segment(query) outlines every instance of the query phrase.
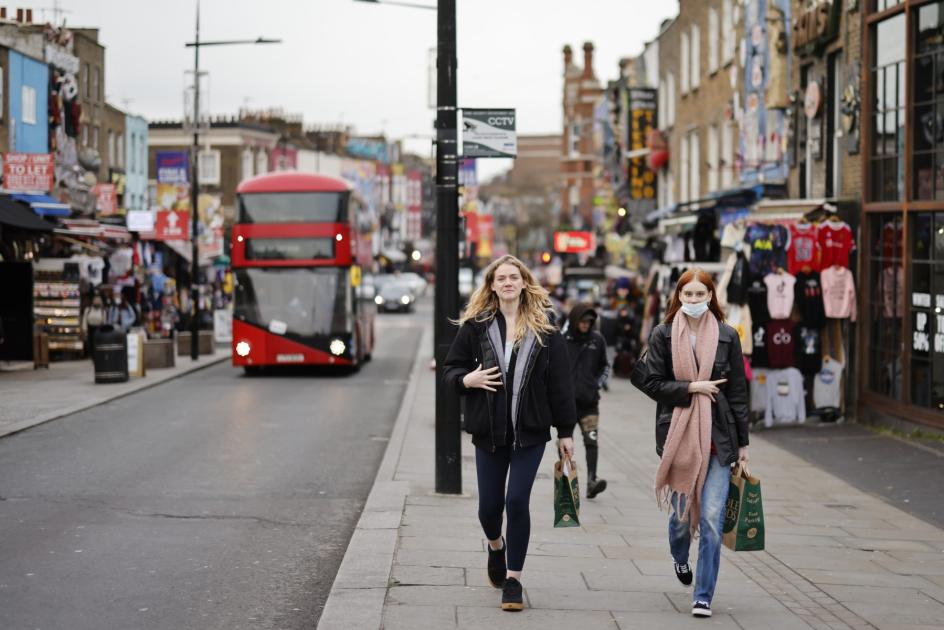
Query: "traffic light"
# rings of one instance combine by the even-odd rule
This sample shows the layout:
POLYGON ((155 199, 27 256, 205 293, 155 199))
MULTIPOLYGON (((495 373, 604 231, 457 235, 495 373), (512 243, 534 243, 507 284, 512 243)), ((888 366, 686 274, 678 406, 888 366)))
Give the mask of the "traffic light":
POLYGON ((546 251, 542 253, 541 258, 542 263, 546 265, 550 263, 552 258, 551 253, 546 251))

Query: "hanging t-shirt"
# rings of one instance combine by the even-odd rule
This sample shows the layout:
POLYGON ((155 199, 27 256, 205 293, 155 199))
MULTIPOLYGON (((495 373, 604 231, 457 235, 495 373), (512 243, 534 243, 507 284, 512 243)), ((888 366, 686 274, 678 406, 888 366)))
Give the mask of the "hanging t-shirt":
POLYGON ((818 230, 815 225, 807 222, 790 225, 790 246, 788 250, 788 270, 791 274, 795 275, 804 270, 816 271, 820 270, 820 245, 818 239, 818 230))
POLYGON ((743 354, 751 355, 752 351, 752 323, 749 309, 745 306, 733 305, 727 306, 727 322, 738 334, 743 354))
POLYGON ((795 368, 771 371, 767 375, 767 403, 764 421, 766 427, 771 427, 775 424, 804 423, 806 418, 805 397, 802 374, 795 368))
POLYGON ((822 366, 822 357, 821 338, 819 329, 806 326, 800 326, 795 329, 797 336, 797 366, 803 374, 815 374, 819 372, 822 366))
POLYGON ((785 368, 794 366, 796 354, 795 331, 794 323, 790 320, 782 319, 768 321, 767 328, 767 347, 769 368, 785 368))
POLYGON ((795 293, 795 301, 798 307, 802 321, 805 325, 816 328, 821 328, 825 322, 822 287, 819 272, 814 271, 799 273, 796 278, 795 293))
POLYGON ((756 375, 757 368, 764 368, 769 366, 769 361, 767 343, 767 331, 765 323, 758 323, 754 321, 752 327, 752 344, 751 363, 756 375))
POLYGON ((752 281, 747 290, 747 299, 751 313, 752 321, 756 323, 764 324, 771 319, 768 307, 768 290, 766 285, 761 279, 756 279, 752 281))
POLYGON ((824 301, 824 307, 825 315, 830 318, 843 319, 850 318, 852 322, 856 322, 857 310, 855 284, 848 268, 837 266, 831 266, 821 271, 821 278, 824 301))
POLYGON ((743 305, 747 303, 747 291, 749 283, 749 270, 747 260, 743 252, 736 252, 735 256, 735 260, 726 289, 727 302, 731 304, 743 305))
POLYGON ((762 276, 781 268, 785 269, 787 265, 786 251, 789 246, 790 238, 789 231, 785 226, 779 225, 755 224, 748 228, 743 241, 751 248, 749 263, 750 269, 753 274, 762 276))
POLYGON ((880 285, 879 290, 883 305, 883 313, 885 318, 903 318, 905 310, 905 292, 904 271, 901 265, 897 264, 886 268, 882 271, 879 280, 880 285))
POLYGON ((746 225, 741 221, 735 221, 726 225, 723 230, 720 243, 722 247, 731 248, 735 248, 738 242, 743 242, 746 234, 746 225))
POLYGON ((822 223, 818 229, 818 239, 821 249, 821 264, 820 269, 824 269, 832 265, 838 265, 842 267, 849 267, 849 254, 855 246, 851 229, 845 222, 828 220, 822 223))
POLYGON ((815 408, 841 408, 841 390, 842 374, 844 367, 842 363, 829 357, 824 357, 821 369, 814 379, 813 390, 813 403, 815 408))
POLYGON ((792 312, 794 299, 794 288, 796 280, 792 275, 785 273, 773 273, 765 276, 764 282, 768 290, 768 310, 772 319, 784 319, 789 318, 792 312))
POLYGON ((754 378, 750 383, 750 412, 761 412, 765 411, 767 402, 767 377, 769 370, 762 368, 752 367, 754 378))

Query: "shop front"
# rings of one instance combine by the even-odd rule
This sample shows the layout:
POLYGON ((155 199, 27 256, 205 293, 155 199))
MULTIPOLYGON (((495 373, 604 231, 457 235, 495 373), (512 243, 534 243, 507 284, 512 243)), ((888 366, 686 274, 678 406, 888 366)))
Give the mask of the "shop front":
POLYGON ((860 252, 865 325, 861 327, 859 341, 864 364, 858 378, 862 392, 860 410, 863 420, 944 430, 944 35, 944 1, 872 0, 867 8, 863 59, 867 62, 863 103, 865 200, 863 226, 869 246, 860 252))

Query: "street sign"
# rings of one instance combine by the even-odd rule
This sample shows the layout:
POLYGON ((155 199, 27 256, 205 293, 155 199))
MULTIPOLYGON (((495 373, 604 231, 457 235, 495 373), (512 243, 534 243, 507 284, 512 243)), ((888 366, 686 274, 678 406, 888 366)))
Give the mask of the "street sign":
POLYGON ((582 231, 574 231, 570 232, 555 232, 554 237, 554 251, 560 253, 574 253, 593 252, 596 248, 596 243, 595 236, 592 232, 582 231))
POLYGON ((516 114, 514 109, 462 109, 462 121, 461 125, 462 135, 463 157, 485 157, 514 158, 517 154, 517 141, 515 128, 516 114))
POLYGON ((162 210, 157 212, 155 227, 155 240, 189 240, 189 212, 176 211, 172 210, 162 210))

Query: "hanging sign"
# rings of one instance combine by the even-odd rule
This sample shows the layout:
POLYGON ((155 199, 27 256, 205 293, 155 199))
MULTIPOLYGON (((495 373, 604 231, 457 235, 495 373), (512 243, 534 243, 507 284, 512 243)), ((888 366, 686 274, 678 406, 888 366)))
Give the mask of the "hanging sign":
POLYGON ((162 210, 157 212, 155 224, 155 240, 189 240, 189 212, 185 212, 172 210, 162 210))
POLYGON ((560 253, 579 253, 595 251, 596 247, 595 235, 591 232, 583 231, 572 231, 570 232, 555 232, 554 237, 554 251, 560 253))
POLYGON ((466 157, 485 157, 514 158, 517 154, 516 121, 516 114, 514 109, 463 109, 461 126, 463 150, 462 155, 466 157))
POLYGON ((16 192, 48 192, 52 189, 54 172, 53 155, 46 153, 37 154, 31 153, 6 153, 3 160, 3 186, 7 191, 16 192))

